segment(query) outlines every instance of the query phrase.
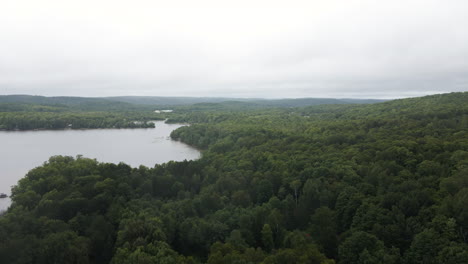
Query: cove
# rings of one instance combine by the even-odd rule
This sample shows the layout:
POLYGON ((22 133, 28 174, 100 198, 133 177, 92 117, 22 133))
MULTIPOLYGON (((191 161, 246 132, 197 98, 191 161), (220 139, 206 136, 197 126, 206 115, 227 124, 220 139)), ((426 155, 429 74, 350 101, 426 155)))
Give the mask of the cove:
MULTIPOLYGON (((149 167, 170 161, 194 160, 200 157, 199 151, 181 142, 171 140, 169 136, 172 131, 184 125, 181 124, 167 124, 162 121, 155 121, 155 128, 141 129, 103 129, 81 130, 55 130, 33 131, 0 131, 0 192, 10 195, 11 187, 17 183, 31 169, 41 165, 52 156, 57 155, 75 156, 79 155, 95 159, 100 162, 107 162, 116 163, 123 162, 133 167, 143 165, 149 167)), ((0 211, 5 210, 11 202, 9 198, 1 198, 0 203, 0 211)))

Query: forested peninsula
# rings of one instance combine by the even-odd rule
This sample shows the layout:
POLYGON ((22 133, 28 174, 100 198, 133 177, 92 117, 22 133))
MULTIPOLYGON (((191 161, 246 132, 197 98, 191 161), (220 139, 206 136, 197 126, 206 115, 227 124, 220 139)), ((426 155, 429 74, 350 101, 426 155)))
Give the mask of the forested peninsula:
POLYGON ((164 118, 155 114, 150 106, 140 106, 127 103, 95 98, 65 97, 57 97, 25 96, 18 95, 16 96, 0 96, 0 130, 40 130, 63 129, 85 129, 108 128, 146 128, 155 127, 151 121, 158 120, 163 120, 164 118))
MULTIPOLYGON (((149 168, 143 166, 133 168, 125 164, 102 163, 83 157, 53 156, 41 166, 30 171, 12 190, 12 205, 0 218, 0 259, 2 263, 209 263, 263 264, 310 263, 468 263, 468 92, 396 100, 372 104, 330 104, 307 106, 261 106, 252 102, 215 102, 174 107, 174 112, 164 117, 170 122, 186 122, 192 124, 173 131, 171 137, 201 149, 204 155, 198 160, 166 163, 149 168)), ((139 106, 144 108, 128 110, 135 115, 151 109, 139 106)), ((74 106, 67 106, 64 115, 69 115, 74 106)), ((26 107, 38 107, 36 103, 26 107)))

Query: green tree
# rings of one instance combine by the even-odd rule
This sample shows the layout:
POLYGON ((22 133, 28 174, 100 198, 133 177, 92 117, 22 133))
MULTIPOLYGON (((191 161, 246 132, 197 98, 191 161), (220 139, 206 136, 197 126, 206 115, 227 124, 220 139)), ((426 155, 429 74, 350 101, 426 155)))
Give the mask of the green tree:
POLYGON ((262 230, 261 229, 261 234, 263 249, 268 252, 272 250, 274 248, 274 244, 273 233, 269 224, 264 224, 262 230))

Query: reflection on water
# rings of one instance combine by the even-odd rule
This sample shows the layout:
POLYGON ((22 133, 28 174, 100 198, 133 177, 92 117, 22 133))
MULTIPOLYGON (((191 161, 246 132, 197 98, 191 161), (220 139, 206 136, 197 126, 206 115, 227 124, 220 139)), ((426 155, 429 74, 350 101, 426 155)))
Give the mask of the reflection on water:
MULTIPOLYGON (((10 188, 31 169, 40 165, 54 155, 66 155, 71 156, 82 155, 89 158, 94 158, 101 162, 109 162, 116 163, 123 162, 134 167, 142 165, 149 167, 172 160, 178 161, 196 159, 200 156, 200 152, 183 143, 171 140, 169 136, 172 131, 183 125, 177 124, 166 124, 162 121, 158 121, 155 128, 141 129, 111 129, 77 130, 35 131, 18 131, 0 132, 0 193, 10 194, 10 188)), ((7 208, 10 203, 9 198, 2 198, 0 202, 0 210, 7 208)))

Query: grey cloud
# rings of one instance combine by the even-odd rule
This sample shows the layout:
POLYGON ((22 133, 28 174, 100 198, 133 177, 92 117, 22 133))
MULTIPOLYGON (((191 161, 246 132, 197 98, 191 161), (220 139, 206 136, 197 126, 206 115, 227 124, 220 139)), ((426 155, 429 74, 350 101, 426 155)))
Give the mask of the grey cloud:
POLYGON ((215 1, 200 1, 197 5, 183 1, 173 4, 156 1, 89 1, 71 2, 49 0, 39 1, 18 0, 9 2, 0 11, 0 94, 26 93, 30 94, 94 96, 133 95, 268 97, 334 97, 395 98, 445 92, 468 90, 468 33, 464 28, 468 21, 464 12, 468 7, 468 2, 455 0, 337 1, 293 1, 288 4, 272 1, 242 1, 227 7, 215 1))

